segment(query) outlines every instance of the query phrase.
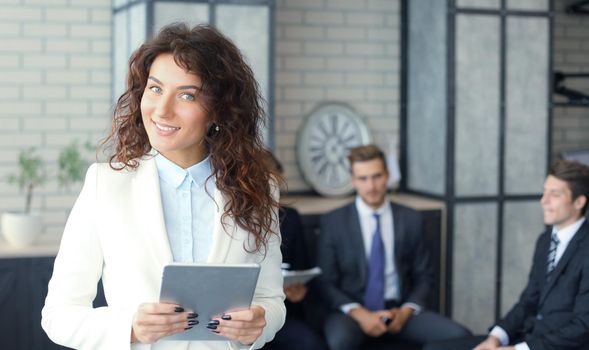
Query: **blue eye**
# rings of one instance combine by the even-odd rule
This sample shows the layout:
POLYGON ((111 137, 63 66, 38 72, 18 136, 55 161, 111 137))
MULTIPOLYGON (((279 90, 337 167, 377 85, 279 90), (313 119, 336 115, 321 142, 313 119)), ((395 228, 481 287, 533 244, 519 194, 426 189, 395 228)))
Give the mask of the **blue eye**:
POLYGON ((155 93, 159 93, 158 94, 162 92, 162 89, 160 87, 156 86, 152 86, 148 88, 150 89, 148 90, 150 90, 155 93))
POLYGON ((182 93, 180 96, 181 99, 189 101, 195 101, 195 96, 192 94, 186 93, 182 93))

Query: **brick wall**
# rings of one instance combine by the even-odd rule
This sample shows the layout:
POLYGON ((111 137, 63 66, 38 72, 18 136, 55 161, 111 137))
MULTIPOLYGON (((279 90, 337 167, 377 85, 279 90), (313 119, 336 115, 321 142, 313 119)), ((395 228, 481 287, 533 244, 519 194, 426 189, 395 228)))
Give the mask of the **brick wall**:
MULTIPOLYGON (((68 213, 80 188, 80 184, 68 190, 59 189, 55 180, 57 155, 62 148, 73 140, 97 142, 104 137, 110 120, 111 48, 111 3, 107 0, 5 0, 0 12, 0 124, 0 211, 21 209, 24 204, 24 195, 6 182, 6 175, 15 171, 15 162, 19 150, 31 145, 37 147, 46 164, 49 180, 36 194, 32 207, 43 214, 48 237, 61 233, 68 213)), ((399 90, 400 0, 277 0, 275 22, 276 72, 276 127, 275 138, 278 156, 285 164, 285 173, 291 191, 310 191, 298 170, 295 149, 296 135, 305 117, 325 101, 343 102, 355 109, 366 121, 377 143, 387 147, 389 138, 398 145, 399 119, 399 90)))
MULTIPOLYGON (((555 0, 554 34, 554 69, 568 73, 589 73, 589 15, 574 15, 565 13, 564 9, 568 2, 564 0, 555 0)), ((589 107, 556 107, 553 111, 553 120, 552 153, 555 158, 561 151, 589 148, 589 107)), ((589 94, 589 78, 577 79, 568 78, 566 82, 567 87, 589 94)), ((556 98, 555 101, 563 101, 563 98, 556 98)))
POLYGON ((297 166, 295 144, 297 132, 301 127, 305 118, 322 103, 333 101, 346 103, 364 117, 376 142, 385 147, 390 138, 398 145, 399 133, 400 0, 277 0, 275 21, 276 67, 275 143, 277 155, 284 165, 290 192, 311 190, 304 181, 297 166))
POLYGON ((34 194, 33 209, 42 213, 48 237, 62 232, 65 219, 74 202, 81 185, 74 186, 68 190, 58 188, 56 180, 56 162, 59 151, 73 140, 90 141, 95 144, 103 137, 109 122, 111 70, 111 2, 107 0, 3 0, 0 12, 0 107, 0 212, 8 210, 21 210, 24 206, 24 195, 6 181, 7 174, 16 172, 16 160, 20 149, 34 146, 45 162, 48 181, 34 194))

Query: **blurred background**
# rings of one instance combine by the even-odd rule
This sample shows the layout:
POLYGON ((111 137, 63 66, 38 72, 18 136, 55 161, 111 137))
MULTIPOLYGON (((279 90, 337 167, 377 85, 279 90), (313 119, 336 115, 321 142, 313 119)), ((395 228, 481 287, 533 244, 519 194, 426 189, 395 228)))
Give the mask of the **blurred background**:
MULTIPOLYGON (((343 115, 339 125, 349 124, 367 132, 367 139, 387 150, 391 163, 400 169, 396 191, 441 203, 438 233, 442 265, 441 300, 445 312, 480 333, 518 297, 530 265, 534 239, 543 228, 538 202, 548 164, 555 158, 589 150, 589 1, 557 0, 211 0, 0 0, 0 213, 24 209, 27 195, 8 176, 19 173, 19 152, 35 147, 35 155, 42 160, 45 183, 35 187, 30 208, 41 216, 43 233, 37 244, 57 244, 69 212, 80 189, 81 181, 60 185, 60 155, 75 143, 80 158, 73 167, 84 168, 96 158, 93 148, 109 133, 113 103, 123 90, 128 57, 138 45, 164 25, 174 21, 213 24, 235 41, 251 64, 264 93, 268 119, 264 128, 265 142, 283 163, 290 195, 318 199, 329 188, 312 163, 313 154, 303 130, 316 133, 336 111, 320 115, 322 106, 343 105, 353 116, 343 115)), ((323 148, 326 158, 331 148, 323 148)))

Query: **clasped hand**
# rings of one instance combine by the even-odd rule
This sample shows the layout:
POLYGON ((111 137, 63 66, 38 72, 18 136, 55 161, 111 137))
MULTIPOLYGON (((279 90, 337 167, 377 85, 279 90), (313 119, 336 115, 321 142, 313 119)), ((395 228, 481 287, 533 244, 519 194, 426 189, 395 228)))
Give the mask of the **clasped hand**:
MULTIPOLYGON (((160 303, 145 303, 138 307, 133 320, 131 336, 131 342, 152 343, 164 337, 183 332, 199 324, 198 314, 189 310, 184 310, 180 305, 160 303)), ((205 322, 209 322, 206 327, 215 333, 230 339, 238 341, 244 344, 252 344, 261 334, 266 324, 265 317, 265 310, 259 306, 253 306, 246 310, 230 312, 205 322)))
POLYGON ((413 312, 413 309, 407 307, 395 308, 389 310, 371 311, 361 307, 360 308, 356 308, 350 311, 350 316, 356 320, 365 334, 374 337, 380 336, 386 332, 395 333, 399 333, 407 321, 411 316, 413 312), (391 319, 391 323, 387 326, 383 320, 386 316, 391 319))
POLYGON ((495 337, 493 336, 489 336, 482 342, 476 346, 473 350, 515 350, 515 347, 511 346, 508 346, 502 347, 499 340, 495 337))

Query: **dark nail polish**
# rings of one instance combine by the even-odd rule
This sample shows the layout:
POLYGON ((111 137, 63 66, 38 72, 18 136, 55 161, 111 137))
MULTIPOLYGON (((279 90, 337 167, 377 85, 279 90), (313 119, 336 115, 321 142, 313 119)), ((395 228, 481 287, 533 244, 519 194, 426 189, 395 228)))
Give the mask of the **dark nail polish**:
POLYGON ((217 327, 216 325, 207 325, 206 328, 214 330, 218 328, 217 327))
POLYGON ((208 325, 219 325, 220 322, 217 320, 210 320, 208 323, 208 325))
POLYGON ((196 313, 189 313, 188 316, 189 319, 197 318, 199 315, 196 313))
POLYGON ((174 311, 178 313, 183 312, 184 312, 184 308, 182 307, 175 307, 174 311))
POLYGON ((190 320, 189 322, 188 320, 188 325, 191 326, 193 326, 199 324, 199 321, 197 320, 190 320))
POLYGON ((191 325, 190 327, 184 328, 184 330, 189 330, 193 328, 191 325))
POLYGON ((214 330, 211 331, 214 333, 218 334, 221 332, 214 330))
POLYGON ((230 320, 232 319, 231 315, 223 315, 221 318, 224 320, 230 320))

